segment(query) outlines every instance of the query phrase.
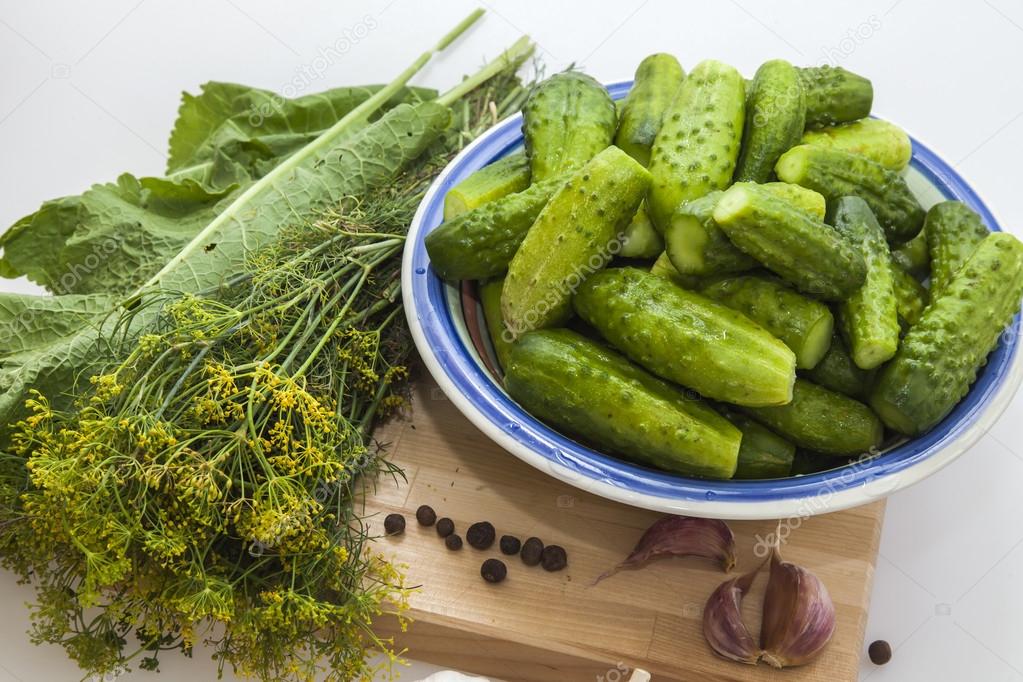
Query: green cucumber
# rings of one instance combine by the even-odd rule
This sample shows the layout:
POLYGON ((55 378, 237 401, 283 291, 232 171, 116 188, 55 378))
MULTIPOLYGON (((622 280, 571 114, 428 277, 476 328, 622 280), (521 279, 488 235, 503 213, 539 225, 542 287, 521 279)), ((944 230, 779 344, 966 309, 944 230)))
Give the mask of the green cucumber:
POLYGON ((785 60, 776 59, 763 63, 755 74, 747 94, 745 122, 740 154, 734 176, 736 181, 766 182, 773 173, 774 166, 781 154, 799 142, 805 127, 806 101, 798 69, 785 60))
POLYGON ((990 232, 978 214, 960 201, 945 201, 932 206, 927 212, 925 229, 928 249, 931 260, 931 292, 933 297, 938 297, 951 281, 956 273, 969 258, 980 243, 990 232))
POLYGON ((639 463, 682 474, 727 479, 735 472, 741 437, 740 431, 703 402, 642 370, 617 353, 566 328, 526 333, 510 351, 504 382, 508 393, 528 412, 597 446, 639 463))
POLYGON ((868 117, 872 108, 873 92, 871 81, 863 77, 839 67, 824 65, 816 67, 800 68, 800 76, 805 91, 806 103, 806 126, 810 128, 835 125, 868 117))
POLYGON ((490 202, 511 194, 520 192, 530 186, 530 176, 528 160, 523 154, 514 154, 498 160, 478 170, 460 182, 445 194, 444 211, 444 221, 450 220, 457 216, 490 202))
POLYGON ((596 273, 584 282, 573 299, 573 307, 578 315, 601 333, 611 344, 652 373, 693 389, 707 397, 737 404, 754 405, 778 405, 790 401, 795 369, 795 356, 789 348, 747 317, 702 295, 681 288, 667 279, 636 268, 619 268, 596 273))
POLYGON ((791 468, 790 476, 800 476, 832 470, 849 464, 851 460, 847 457, 829 455, 805 449, 797 449, 791 468))
POLYGON ((649 165, 651 149, 656 135, 660 129, 664 113, 673 101, 684 76, 684 71, 676 58, 670 54, 658 53, 646 57, 637 68, 633 85, 621 106, 618 128, 614 141, 617 146, 645 166, 649 165))
POLYGON ((620 249, 618 255, 622 257, 648 259, 656 258, 665 248, 664 241, 661 236, 653 226, 646 212, 645 207, 641 205, 625 230, 620 249))
POLYGON ((857 366, 848 352, 844 339, 836 332, 826 354, 815 367, 803 373, 806 378, 823 387, 859 400, 867 400, 877 370, 864 370, 857 366))
POLYGON ((930 272, 930 256, 926 232, 926 219, 925 226, 918 235, 911 240, 891 249, 894 262, 910 274, 921 280, 929 276, 930 272))
POLYGON ((651 152, 650 169, 653 179, 647 204, 649 215, 660 232, 664 232, 677 209, 684 203, 701 197, 715 190, 724 190, 731 182, 740 148, 745 106, 745 84, 741 75, 732 67, 712 60, 699 63, 683 81, 673 102, 665 113, 651 152))
POLYGON ((503 322, 501 307, 501 295, 503 284, 503 279, 494 279, 479 285, 479 297, 490 340, 502 370, 507 366, 509 353, 514 343, 511 339, 503 322))
POLYGON ((571 292, 589 275, 603 268, 618 250, 623 232, 638 208, 649 187, 650 175, 646 169, 618 148, 611 146, 600 152, 567 180, 542 210, 509 264, 502 295, 503 318, 514 338, 534 329, 556 325, 569 317, 571 292))
POLYGON ((866 265, 860 252, 831 227, 791 204, 745 183, 735 183, 718 201, 713 213, 714 220, 734 244, 804 293, 827 300, 843 300, 859 288, 866 278, 866 265))
POLYGON ((833 220, 835 228, 860 250, 867 265, 866 278, 862 286, 840 304, 839 313, 840 325, 857 366, 866 370, 873 369, 893 357, 898 347, 900 331, 893 279, 891 255, 882 229, 865 201, 854 195, 840 198, 835 205, 833 220))
POLYGON ((794 445, 754 420, 726 406, 722 406, 717 410, 742 432, 742 437, 734 479, 744 480, 780 478, 787 477, 791 471, 796 449, 794 445))
POLYGON ((523 134, 533 182, 545 180, 576 170, 612 143, 617 125, 617 117, 614 103, 605 88, 591 77, 578 72, 569 71, 556 74, 538 85, 528 98, 523 108, 523 134))
POLYGON ((662 253, 654 262, 651 266, 650 273, 667 279, 671 281, 682 288, 697 291, 701 287, 706 284, 706 278, 699 277, 694 275, 684 275, 677 270, 666 253, 662 253))
MULTIPOLYGON (((684 203, 673 217, 665 233, 665 245, 670 258, 680 272, 695 275, 725 274, 746 271, 757 267, 757 261, 737 248, 720 229, 713 220, 713 209, 723 192, 715 191, 698 199, 684 203)), ((770 182, 756 187, 805 210, 822 221, 825 213, 825 199, 818 193, 800 186, 781 182, 770 182)))
POLYGON ((782 155, 775 167, 778 177, 782 180, 804 186, 819 192, 827 199, 829 205, 843 196, 858 196, 867 202, 891 242, 900 243, 913 239, 923 226, 925 212, 901 175, 865 157, 831 148, 812 145, 798 145, 782 155))
POLYGON ((893 287, 899 319, 903 326, 907 327, 916 324, 919 320, 930 299, 930 293, 918 280, 893 261, 892 273, 893 287))
POLYGON ((495 200, 445 222, 426 235, 425 244, 433 269, 445 280, 482 279, 503 274, 529 230, 551 197, 564 184, 563 180, 549 180, 533 184, 523 191, 495 200))
POLYGON ((942 294, 932 300, 920 319, 907 333, 897 354, 882 370, 871 396, 871 404, 889 427, 901 433, 912 436, 925 432, 942 420, 966 394, 976 377, 977 372, 996 345, 1005 327, 1019 311, 1023 287, 1023 244, 1009 233, 997 232, 986 237, 963 266, 957 272, 942 294))
POLYGON ((900 171, 907 166, 912 155, 912 146, 908 135, 899 127, 891 123, 880 119, 864 118, 864 119, 836 126, 806 131, 802 137, 802 143, 833 148, 863 156, 891 170, 900 171))
POLYGON ((772 276, 743 275, 718 280, 704 287, 701 293, 742 313, 759 324, 787 345, 795 353, 797 369, 806 369, 815 366, 825 354, 830 344, 834 327, 834 319, 830 310, 825 304, 805 297, 772 276))
POLYGON ((800 447, 832 455, 854 455, 873 451, 881 444, 884 431, 882 423, 876 414, 866 405, 839 393, 831 391, 804 379, 797 379, 794 384, 792 401, 786 405, 770 407, 744 407, 742 411, 800 447))

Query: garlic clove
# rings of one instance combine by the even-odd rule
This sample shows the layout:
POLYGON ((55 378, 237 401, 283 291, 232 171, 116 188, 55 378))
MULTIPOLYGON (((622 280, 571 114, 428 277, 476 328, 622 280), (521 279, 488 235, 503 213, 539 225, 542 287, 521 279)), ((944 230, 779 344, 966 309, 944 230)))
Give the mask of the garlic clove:
POLYGON ((754 580, 764 563, 751 572, 724 582, 712 593, 705 607, 703 615, 703 629, 706 640, 717 654, 729 660, 754 665, 758 663, 761 657, 761 651, 742 618, 742 600, 751 587, 754 580))
POLYGON ((836 617, 834 605, 826 587, 813 573, 804 568, 782 560, 776 547, 772 552, 769 578, 764 602, 761 635, 762 660, 772 666, 778 668, 802 665, 809 662, 825 648, 835 631, 836 617))
POLYGON ((719 561, 726 573, 735 566, 734 545, 734 536, 730 528, 725 522, 714 519, 670 515, 661 518, 649 527, 626 560, 596 579, 595 584, 623 569, 638 568, 650 560, 666 556, 696 556, 719 561))

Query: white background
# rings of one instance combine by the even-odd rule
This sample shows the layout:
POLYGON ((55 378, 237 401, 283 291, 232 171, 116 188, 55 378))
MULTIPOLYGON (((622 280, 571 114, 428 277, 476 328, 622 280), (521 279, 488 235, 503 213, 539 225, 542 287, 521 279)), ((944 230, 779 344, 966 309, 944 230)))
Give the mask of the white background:
MULTIPOLYGON (((304 68, 315 73, 309 92, 339 85, 386 82, 475 6, 476 2, 301 2, 222 0, 131 0, 23 2, 1 0, 0 9, 0 226, 7 226, 51 197, 82 192, 89 183, 112 180, 121 172, 158 175, 181 90, 195 91, 204 80, 229 80, 283 91, 304 68), (317 54, 340 41, 348 50, 322 70, 317 54)), ((497 0, 480 3, 491 11, 469 34, 414 81, 444 89, 525 32, 536 40, 549 73, 574 62, 604 82, 629 78, 640 58, 653 51, 671 51, 688 67, 707 57, 728 61, 750 76, 765 59, 781 57, 798 64, 837 62, 874 80, 876 112, 899 123, 954 165, 978 190, 1007 230, 1023 230, 1020 161, 1023 150, 1023 4, 1019 0, 961 3, 920 0, 792 3, 719 0, 715 2, 497 0)), ((941 473, 890 500, 876 576, 867 639, 885 638, 896 647, 893 662, 877 669, 864 659, 861 681, 1023 680, 1023 447, 1018 426, 1023 414, 1022 397, 972 451, 941 473)), ((0 680, 74 680, 80 677, 58 649, 34 647, 26 636, 28 591, 5 574, 0 575, 0 598, 6 607, 0 626, 0 680)), ((201 650, 192 662, 167 655, 159 680, 212 679, 213 667, 201 650)), ((415 680, 433 668, 416 666, 402 677, 415 680)), ((1 282, 0 287, 30 292, 27 282, 1 282)), ((158 679, 139 672, 131 679, 158 679)))

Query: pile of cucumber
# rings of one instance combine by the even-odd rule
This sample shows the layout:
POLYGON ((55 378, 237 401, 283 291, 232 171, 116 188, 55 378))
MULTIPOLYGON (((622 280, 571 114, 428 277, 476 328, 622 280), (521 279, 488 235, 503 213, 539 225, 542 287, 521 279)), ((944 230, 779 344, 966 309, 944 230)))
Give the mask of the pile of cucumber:
POLYGON ((579 72, 560 73, 537 85, 523 109, 524 152, 501 159, 456 185, 445 198, 445 222, 425 237, 433 269, 447 280, 480 280, 480 299, 508 393, 530 413, 604 451, 666 471, 711 478, 776 478, 826 469, 879 451, 887 437, 920 435, 939 423, 965 395, 1023 297, 1023 244, 1007 233, 992 233, 964 203, 946 200, 925 211, 903 178, 912 153, 909 137, 896 125, 868 117, 874 96, 870 80, 837 67, 798 68, 782 60, 766 61, 748 81, 736 69, 714 60, 702 61, 687 74, 672 55, 654 54, 639 64, 633 89, 617 107, 602 84, 579 72))

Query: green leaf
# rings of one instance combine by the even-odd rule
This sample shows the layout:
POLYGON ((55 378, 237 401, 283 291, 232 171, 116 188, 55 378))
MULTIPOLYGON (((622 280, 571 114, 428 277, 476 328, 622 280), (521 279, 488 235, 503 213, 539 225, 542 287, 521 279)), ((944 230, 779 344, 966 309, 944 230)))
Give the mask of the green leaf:
POLYGON ((21 220, 0 238, 4 251, 2 263, 6 276, 24 275, 55 293, 127 293, 134 290, 158 270, 219 213, 221 201, 238 192, 235 183, 220 191, 210 191, 192 178, 176 182, 158 178, 137 178, 125 173, 114 183, 96 185, 78 197, 67 197, 45 203, 39 211, 21 220))
MULTIPOLYGON (((263 140, 278 158, 299 148, 338 121, 384 86, 380 85, 336 88, 320 93, 288 99, 269 91, 231 83, 209 82, 201 86, 200 95, 183 94, 178 116, 170 137, 167 173, 172 174, 187 168, 212 161, 218 149, 223 150, 236 142, 248 142, 263 140)), ((385 111, 400 103, 433 99, 437 93, 431 89, 405 87, 400 89, 380 110, 385 111)))

